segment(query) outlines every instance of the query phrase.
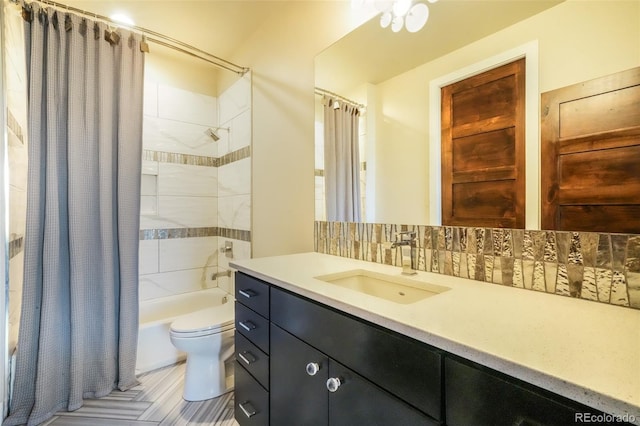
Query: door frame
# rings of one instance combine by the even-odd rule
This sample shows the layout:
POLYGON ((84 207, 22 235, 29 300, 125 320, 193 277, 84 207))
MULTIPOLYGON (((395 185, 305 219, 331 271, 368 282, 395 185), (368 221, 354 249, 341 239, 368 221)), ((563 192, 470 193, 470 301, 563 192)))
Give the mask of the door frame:
POLYGON ((441 88, 497 67, 522 58, 526 58, 525 69, 525 160, 526 164, 525 187, 525 229, 540 229, 541 217, 540 194, 540 166, 541 150, 539 125, 540 121, 539 64, 539 53, 538 41, 535 40, 462 68, 430 81, 429 86, 429 203, 430 223, 437 225, 442 225, 442 211, 441 142, 441 88))

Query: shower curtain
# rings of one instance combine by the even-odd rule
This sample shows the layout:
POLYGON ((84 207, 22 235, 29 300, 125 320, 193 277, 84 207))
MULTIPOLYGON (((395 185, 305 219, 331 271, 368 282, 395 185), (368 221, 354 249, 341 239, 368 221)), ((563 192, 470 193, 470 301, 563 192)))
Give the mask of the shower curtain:
POLYGON ((359 111, 357 107, 327 96, 323 99, 324 119, 324 132, 325 192, 327 215, 327 221, 354 222, 361 222, 359 138, 359 111))
POLYGON ((138 255, 142 122, 143 54, 140 49, 141 36, 123 30, 113 31, 107 25, 49 8, 42 8, 36 3, 24 6, 28 83, 29 153, 24 287, 14 389, 8 417, 3 425, 37 425, 61 409, 74 410, 83 405, 83 399, 104 396, 116 388, 124 390, 136 384, 135 369, 138 322, 138 255))

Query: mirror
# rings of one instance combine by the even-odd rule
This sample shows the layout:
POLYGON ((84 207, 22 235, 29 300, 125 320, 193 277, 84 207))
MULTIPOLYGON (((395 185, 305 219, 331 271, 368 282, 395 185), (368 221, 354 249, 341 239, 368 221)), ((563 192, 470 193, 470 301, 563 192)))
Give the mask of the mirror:
MULTIPOLYGON (((377 16, 319 54, 315 60, 316 86, 366 106, 360 120, 363 208, 363 222, 440 225, 440 169, 439 88, 448 78, 451 83, 498 65, 490 62, 527 56, 526 182, 526 229, 540 229, 539 100, 541 93, 637 66, 637 60, 627 53, 639 49, 638 7, 631 2, 617 1, 458 1, 441 0, 429 5, 431 17, 419 33, 398 32, 381 28, 377 16)), ((323 182, 322 113, 321 96, 316 96, 316 220, 323 220, 323 182)))

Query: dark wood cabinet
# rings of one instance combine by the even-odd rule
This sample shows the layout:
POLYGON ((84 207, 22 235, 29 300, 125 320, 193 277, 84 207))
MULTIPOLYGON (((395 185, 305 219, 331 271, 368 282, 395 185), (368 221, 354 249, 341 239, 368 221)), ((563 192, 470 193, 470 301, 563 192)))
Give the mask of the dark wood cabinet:
POLYGON ((603 413, 545 390, 322 304, 263 282, 238 272, 236 282, 237 289, 248 288, 250 297, 237 296, 236 325, 235 417, 240 425, 307 426, 414 425, 485 426, 549 426, 573 424, 585 413, 597 416, 603 413))
POLYGON ((271 321, 270 388, 272 424, 321 425, 438 425, 441 417, 441 358, 439 353, 425 345, 277 288, 271 288, 271 321))
MULTIPOLYGON (((577 420, 588 414, 595 417, 603 414, 583 405, 472 362, 448 355, 445 364, 446 419, 449 426, 562 426, 581 423, 577 420)), ((616 424, 620 425, 629 423, 609 423, 605 421, 596 423, 600 425, 616 424)))
POLYGON ((372 382, 437 420, 442 418, 441 370, 442 356, 440 351, 423 343, 314 302, 276 288, 272 288, 271 297, 271 321, 372 382))
POLYGON ((269 412, 269 285, 246 274, 236 273, 235 336, 235 405, 234 414, 237 421, 241 426, 265 426, 270 425, 269 412))
POLYGON ((354 372, 311 346, 273 324, 271 328, 272 349, 271 360, 270 412, 272 425, 330 426, 378 425, 383 426, 395 424, 406 426, 438 425, 439 423, 354 372))

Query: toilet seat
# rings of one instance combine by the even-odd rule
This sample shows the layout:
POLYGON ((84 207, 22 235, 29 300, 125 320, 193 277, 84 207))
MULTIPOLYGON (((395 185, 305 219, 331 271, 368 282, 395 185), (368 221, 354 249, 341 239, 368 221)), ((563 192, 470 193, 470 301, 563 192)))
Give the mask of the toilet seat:
POLYGON ((170 331, 173 336, 186 338, 202 336, 225 332, 234 328, 234 304, 229 302, 216 306, 200 310, 181 317, 172 323, 171 322, 170 331))

